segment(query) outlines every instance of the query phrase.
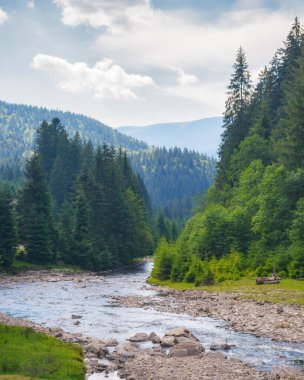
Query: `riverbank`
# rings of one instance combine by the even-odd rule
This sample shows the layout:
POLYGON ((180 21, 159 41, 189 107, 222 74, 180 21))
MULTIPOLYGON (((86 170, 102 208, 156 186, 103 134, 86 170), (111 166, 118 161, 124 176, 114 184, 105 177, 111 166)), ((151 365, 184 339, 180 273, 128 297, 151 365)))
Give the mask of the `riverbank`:
MULTIPOLYGON (((122 378, 130 380, 219 379, 228 380, 232 379, 273 380, 277 379, 300 380, 304 377, 295 367, 286 368, 287 360, 282 364, 285 368, 275 368, 271 373, 259 371, 236 359, 236 355, 224 349, 214 352, 208 351, 211 343, 223 342, 230 332, 220 328, 222 338, 214 336, 200 335, 200 340, 207 349, 194 356, 180 357, 169 357, 159 344, 139 344, 139 348, 130 352, 123 347, 130 334, 130 329, 140 330, 149 335, 153 330, 161 336, 166 331, 163 326, 177 326, 176 321, 188 323, 188 328, 197 330, 202 322, 195 326, 196 321, 186 315, 197 317, 206 316, 226 321, 226 326, 232 330, 249 332, 258 336, 269 336, 278 341, 303 342, 303 308, 289 305, 278 305, 238 299, 234 294, 213 293, 195 290, 181 291, 146 285, 145 281, 151 269, 150 266, 140 272, 117 273, 109 276, 99 276, 93 273, 77 273, 57 271, 36 271, 14 276, 0 276, 0 286, 10 297, 5 296, 2 300, 14 300, 14 305, 19 304, 17 297, 25 302, 24 306, 31 304, 32 310, 37 311, 35 304, 46 317, 45 309, 55 304, 53 323, 48 318, 48 326, 59 326, 56 321, 60 322, 62 328, 42 326, 23 319, 15 318, 0 314, 0 323, 28 326, 64 341, 78 344, 83 348, 87 373, 94 373, 119 371, 122 378), (38 298, 33 304, 31 298, 27 300, 22 296, 38 298), (252 327, 253 319, 258 317, 258 322, 252 327), (97 339, 94 334, 101 337, 109 337, 109 339, 97 339), (35 290, 37 280, 39 284, 39 292, 35 290), (111 335, 116 332, 117 343, 111 335), (282 323, 274 328, 271 323, 282 323), (119 355, 112 352, 119 349, 119 355)), ((269 345, 269 349, 275 348, 268 342, 254 338, 258 345, 269 345)), ((24 315, 30 316, 30 308, 24 315)), ((247 361, 244 355, 241 360, 247 361)), ((211 328, 216 327, 216 321, 211 328)), ((257 360, 253 365, 259 365, 257 360)), ((261 366, 266 366, 261 360, 261 366)), ((40 322, 46 321, 41 317, 40 322)))
MULTIPOLYGON (((175 313, 180 314, 187 314, 194 317, 209 317, 225 321, 228 327, 235 331, 252 334, 258 337, 267 337, 276 341, 281 341, 297 343, 304 343, 304 307, 299 305, 291 305, 277 304, 264 301, 252 301, 243 299, 234 293, 210 292, 199 290, 175 290, 164 288, 158 285, 153 285, 159 292, 159 298, 153 303, 153 307, 158 311, 175 313)), ((147 298, 137 297, 122 297, 118 296, 114 298, 127 307, 145 307, 148 301, 147 298)))
MULTIPOLYGON (((290 367, 274 368, 271 373, 262 372, 247 365, 232 357, 227 357, 224 353, 216 351, 210 352, 204 352, 204 347, 197 343, 195 337, 190 335, 194 345, 200 347, 199 352, 192 353, 193 348, 183 348, 189 343, 184 336, 168 337, 175 339, 175 343, 168 342, 165 346, 163 343, 168 336, 160 338, 153 333, 149 335, 144 333, 144 338, 140 337, 136 343, 133 336, 119 346, 115 340, 102 340, 86 337, 81 334, 71 334, 57 328, 47 328, 29 321, 17 318, 13 318, 0 313, 0 324, 15 326, 29 327, 38 332, 42 332, 61 341, 77 344, 84 350, 84 357, 88 379, 90 374, 106 373, 100 379, 106 379, 109 374, 116 372, 119 378, 127 380, 179 380, 183 379, 192 380, 214 380, 218 379, 225 380, 299 380, 304 379, 304 375, 298 368, 290 367), (148 348, 140 343, 154 339, 154 345, 148 348), (184 345, 182 349, 178 349, 179 345, 184 345), (109 351, 108 347, 114 347, 109 351)), ((63 379, 73 380, 73 377, 67 377, 63 379)), ((4 377, 0 373, 0 379, 4 377)))

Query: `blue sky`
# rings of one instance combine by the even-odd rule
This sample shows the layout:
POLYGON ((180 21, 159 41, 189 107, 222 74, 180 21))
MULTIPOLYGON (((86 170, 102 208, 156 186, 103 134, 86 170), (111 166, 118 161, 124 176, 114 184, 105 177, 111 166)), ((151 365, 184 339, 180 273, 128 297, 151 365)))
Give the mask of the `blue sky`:
POLYGON ((194 0, 0 0, 0 99, 12 102, 31 104, 81 113, 94 117, 112 126, 131 125, 142 125, 151 123, 190 120, 221 114, 224 110, 225 94, 237 48, 243 45, 254 80, 263 66, 270 61, 276 49, 280 47, 288 32, 295 16, 302 17, 304 10, 303 0, 236 0, 232 1, 194 0))

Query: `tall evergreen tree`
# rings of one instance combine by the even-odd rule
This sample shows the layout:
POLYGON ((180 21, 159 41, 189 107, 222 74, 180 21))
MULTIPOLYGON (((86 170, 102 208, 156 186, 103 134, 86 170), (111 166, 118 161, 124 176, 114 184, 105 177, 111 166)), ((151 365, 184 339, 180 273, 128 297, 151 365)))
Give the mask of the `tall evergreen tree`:
POLYGON ((0 269, 8 269, 11 265, 13 261, 16 245, 16 228, 14 215, 13 213, 12 198, 9 191, 7 187, 0 185, 0 269))
POLYGON ((222 135, 222 143, 219 151, 220 159, 216 181, 217 186, 221 188, 225 182, 229 182, 229 178, 227 178, 227 172, 230 162, 230 157, 239 144, 245 137, 249 127, 246 116, 247 116, 251 92, 251 84, 249 71, 244 50, 240 47, 237 53, 236 61, 233 66, 234 70, 228 88, 228 98, 226 102, 226 107, 224 115, 224 124, 223 126, 225 129, 222 135))
POLYGON ((25 182, 20 194, 18 203, 19 219, 19 227, 21 242, 26 246, 28 260, 37 263, 46 263, 54 261, 53 243, 54 230, 51 213, 51 197, 45 181, 45 178, 41 167, 39 155, 37 153, 26 163, 25 182))

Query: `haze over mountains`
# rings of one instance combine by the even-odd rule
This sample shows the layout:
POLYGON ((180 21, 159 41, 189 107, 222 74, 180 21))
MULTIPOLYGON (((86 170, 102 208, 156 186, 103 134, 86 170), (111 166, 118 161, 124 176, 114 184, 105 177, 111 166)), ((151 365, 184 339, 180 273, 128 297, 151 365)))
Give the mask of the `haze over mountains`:
POLYGON ((116 128, 121 132, 137 139, 145 141, 150 145, 169 148, 176 146, 182 148, 186 148, 215 157, 217 156, 217 151, 220 143, 222 130, 222 117, 213 117, 203 119, 185 122, 162 123, 138 127, 127 126, 116 128))
POLYGON ((36 132, 43 120, 50 122, 54 117, 58 117, 71 139, 77 132, 80 139, 86 141, 90 140, 95 148, 105 143, 116 148, 122 147, 130 154, 133 167, 141 176, 151 197, 153 208, 158 209, 159 207, 166 208, 168 215, 177 214, 176 204, 179 205, 178 212, 181 217, 189 214, 189 207, 191 207, 193 197, 205 191, 213 181, 215 173, 215 160, 204 154, 186 151, 180 148, 170 149, 155 149, 144 142, 125 135, 95 119, 78 114, 24 105, 14 104, 0 101, 0 179, 12 181, 16 181, 21 178, 25 160, 30 155, 34 148, 37 136, 36 132))

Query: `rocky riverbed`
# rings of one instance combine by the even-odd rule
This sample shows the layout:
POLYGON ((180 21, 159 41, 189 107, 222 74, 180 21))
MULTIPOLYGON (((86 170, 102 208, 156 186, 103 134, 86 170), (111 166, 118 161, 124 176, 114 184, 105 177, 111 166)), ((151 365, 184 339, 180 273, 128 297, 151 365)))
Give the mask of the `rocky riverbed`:
MULTIPOLYGON (((258 379, 273 380, 277 379, 294 380, 304 379, 304 375, 300 368, 290 365, 294 362, 302 363, 304 353, 304 338, 303 307, 278 305, 245 301, 232 294, 212 293, 197 291, 175 291, 147 285, 145 281, 151 269, 148 263, 130 272, 99 276, 89 272, 83 273, 39 271, 16 276, 0 276, 0 308, 4 313, 0 314, 0 323, 25 325, 46 333, 63 341, 77 343, 83 348, 88 375, 94 373, 98 380, 99 373, 111 373, 128 380, 245 379, 258 379), (233 330, 252 334, 244 335, 233 332, 233 330), (265 336, 275 339, 278 343, 266 339, 265 336)), ((106 379, 105 375, 101 375, 100 379, 106 379)))
POLYGON ((169 290, 157 287, 159 298, 153 302, 150 297, 134 296, 125 297, 116 295, 115 300, 120 302, 127 307, 146 307, 151 301, 153 305, 158 311, 186 314, 196 317, 209 317, 224 320, 231 329, 241 332, 249 333, 259 337, 267 337, 277 341, 282 341, 300 343, 304 343, 304 308, 298 305, 284 305, 274 304, 267 302, 257 302, 240 299, 237 295, 224 293, 214 293, 203 291, 191 290, 185 291, 169 290))

